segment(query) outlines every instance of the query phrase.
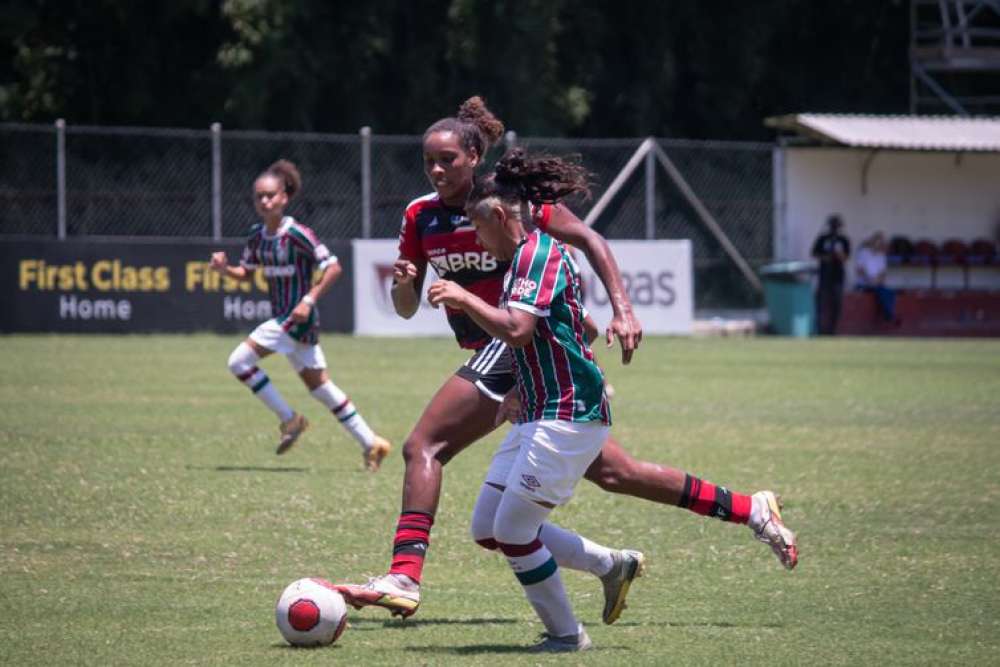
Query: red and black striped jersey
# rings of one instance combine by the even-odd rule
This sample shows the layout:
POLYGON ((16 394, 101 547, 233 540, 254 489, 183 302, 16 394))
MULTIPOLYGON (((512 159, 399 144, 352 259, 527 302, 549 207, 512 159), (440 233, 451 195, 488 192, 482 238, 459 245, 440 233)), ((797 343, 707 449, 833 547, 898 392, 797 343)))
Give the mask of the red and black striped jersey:
MULTIPOLYGON (((491 255, 478 243, 474 229, 463 209, 448 207, 435 192, 416 199, 408 205, 403 216, 399 241, 399 255, 421 268, 431 265, 439 277, 453 281, 492 305, 499 304, 503 289, 503 280, 510 263, 499 261, 491 255)), ((466 314, 458 309, 446 308, 447 319, 461 348, 480 349, 493 338, 484 331, 466 314)), ((546 229, 551 215, 551 206, 545 205, 536 209, 534 221, 539 228, 546 229)))

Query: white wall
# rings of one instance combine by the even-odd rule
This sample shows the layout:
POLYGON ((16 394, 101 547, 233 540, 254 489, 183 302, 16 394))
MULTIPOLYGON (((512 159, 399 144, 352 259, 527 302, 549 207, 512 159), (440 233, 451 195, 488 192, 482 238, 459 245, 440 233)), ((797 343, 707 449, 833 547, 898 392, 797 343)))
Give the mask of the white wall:
POLYGON ((882 230, 889 236, 902 233, 912 239, 927 238, 938 242, 953 237, 968 241, 978 237, 997 239, 1000 222, 1000 153, 950 153, 879 151, 871 161, 867 174, 867 194, 862 189, 864 162, 873 155, 870 150, 831 148, 784 148, 784 160, 776 160, 776 179, 780 179, 783 165, 785 182, 775 184, 775 192, 784 196, 784 203, 776 201, 775 240, 777 257, 781 259, 808 259, 812 243, 830 213, 839 212, 845 221, 845 231, 855 245, 876 230, 882 230))

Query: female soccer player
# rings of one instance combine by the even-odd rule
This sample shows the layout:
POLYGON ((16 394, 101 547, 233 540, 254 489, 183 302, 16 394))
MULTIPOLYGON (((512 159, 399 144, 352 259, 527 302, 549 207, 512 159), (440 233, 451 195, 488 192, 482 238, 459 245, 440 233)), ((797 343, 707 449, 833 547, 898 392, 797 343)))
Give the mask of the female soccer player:
MULTIPOLYGON (((497 404, 515 383, 506 344, 487 333, 464 310, 446 307, 447 317, 460 346, 474 351, 472 356, 433 396, 404 445, 405 470, 401 513, 396 529, 390 573, 370 580, 366 586, 343 586, 342 591, 355 606, 374 604, 406 617, 416 611, 420 601, 419 584, 441 488, 443 467, 456 454, 497 427, 497 404)), ((423 136, 424 170, 435 191, 411 202, 403 217, 392 297, 397 313, 408 319, 416 312, 428 263, 443 278, 454 281, 488 303, 499 304, 504 275, 510 263, 496 259, 479 244, 466 214, 466 201, 474 186, 474 173, 489 147, 503 135, 503 125, 476 96, 463 103, 456 117, 443 118, 430 126, 423 136)), ((785 567, 794 567, 798 556, 793 533, 783 526, 773 493, 761 491, 753 497, 734 493, 674 468, 635 460, 610 436, 584 476, 605 490, 681 507, 729 522, 749 523, 757 538, 769 544, 785 567)), ((530 222, 552 236, 583 251, 606 287, 615 316, 605 332, 609 347, 616 336, 622 346, 622 363, 628 363, 642 336, 640 323, 634 316, 613 257, 604 239, 584 224, 564 205, 538 202, 530 222)), ((558 537, 547 538, 544 526, 542 540, 552 549, 558 537)))
POLYGON ((499 308, 449 280, 437 280, 427 294, 432 305, 442 304, 467 314, 480 328, 512 349, 521 414, 494 456, 474 511, 472 526, 489 526, 489 533, 479 536, 480 541, 490 540, 505 556, 546 628, 546 638, 533 649, 541 651, 573 651, 591 648, 589 637, 572 612, 554 556, 538 536, 552 508, 570 501, 574 488, 604 446, 611 420, 602 373, 595 363, 587 338, 578 271, 566 248, 540 229, 528 234, 520 216, 527 203, 556 202, 567 195, 587 190, 587 172, 579 166, 554 157, 530 161, 517 149, 498 162, 495 173, 475 183, 465 207, 481 246, 497 259, 508 263, 499 308))
POLYGON ((239 266, 229 266, 226 252, 215 252, 211 257, 210 266, 224 276, 243 281, 251 280, 256 269, 261 268, 267 280, 273 317, 260 325, 232 353, 228 361, 229 370, 279 417, 281 437, 277 449, 279 455, 287 451, 308 427, 306 418, 292 410, 256 363, 275 351, 285 355, 314 397, 327 408, 360 444, 366 468, 377 471, 391 447, 388 441, 374 433, 342 390, 329 379, 324 353, 318 343, 319 312, 316 303, 341 274, 339 262, 318 239, 312 229, 283 214, 290 201, 301 190, 301 177, 295 165, 288 160, 278 160, 256 178, 254 185, 254 205, 262 223, 254 226, 244 248, 239 266), (319 282, 312 284, 313 272, 317 268, 323 272, 319 282))

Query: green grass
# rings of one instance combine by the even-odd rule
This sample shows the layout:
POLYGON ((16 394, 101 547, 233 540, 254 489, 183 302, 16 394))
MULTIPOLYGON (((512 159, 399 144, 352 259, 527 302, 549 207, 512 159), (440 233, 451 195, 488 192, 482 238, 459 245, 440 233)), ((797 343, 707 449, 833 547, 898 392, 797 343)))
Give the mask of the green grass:
MULTIPOLYGON (((617 389, 614 432, 636 456, 674 465, 741 491, 772 487, 786 497, 785 519, 801 538, 801 567, 786 573, 747 529, 698 517, 682 510, 607 494, 584 482, 574 502, 554 513, 555 520, 607 544, 642 548, 650 558, 649 575, 634 586, 629 608, 615 627, 600 625, 601 594, 593 578, 573 572, 563 576, 597 647, 587 655, 536 658, 519 652, 541 629, 504 561, 467 539, 468 516, 497 435, 468 450, 449 465, 425 575, 424 602, 418 615, 403 624, 377 609, 351 613, 351 625, 336 646, 308 652, 285 647, 273 624, 273 604, 284 585, 304 575, 351 581, 385 571, 399 502, 402 462, 397 452, 378 476, 362 473, 356 446, 310 397, 280 357, 264 365, 291 403, 304 411, 316 425, 290 455, 276 460, 274 418, 229 376, 224 361, 240 337, 191 336, 119 337, 0 337, 0 665, 596 664, 985 664, 1000 653, 1000 342, 872 340, 646 340, 634 365, 623 369, 609 352, 600 354, 617 389)), ((400 444, 433 391, 465 357, 449 340, 359 339, 328 336, 323 340, 332 373, 375 427, 400 444)))

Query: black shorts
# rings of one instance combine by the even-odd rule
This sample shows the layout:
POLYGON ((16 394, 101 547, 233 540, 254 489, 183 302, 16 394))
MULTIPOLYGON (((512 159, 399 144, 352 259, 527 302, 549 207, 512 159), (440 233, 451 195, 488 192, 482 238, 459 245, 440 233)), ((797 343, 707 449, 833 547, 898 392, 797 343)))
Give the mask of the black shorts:
POLYGON ((456 371, 456 375, 472 382, 485 395, 499 402, 504 396, 515 384, 512 355, 507 345, 500 340, 494 339, 484 347, 479 350, 462 366, 456 371))

